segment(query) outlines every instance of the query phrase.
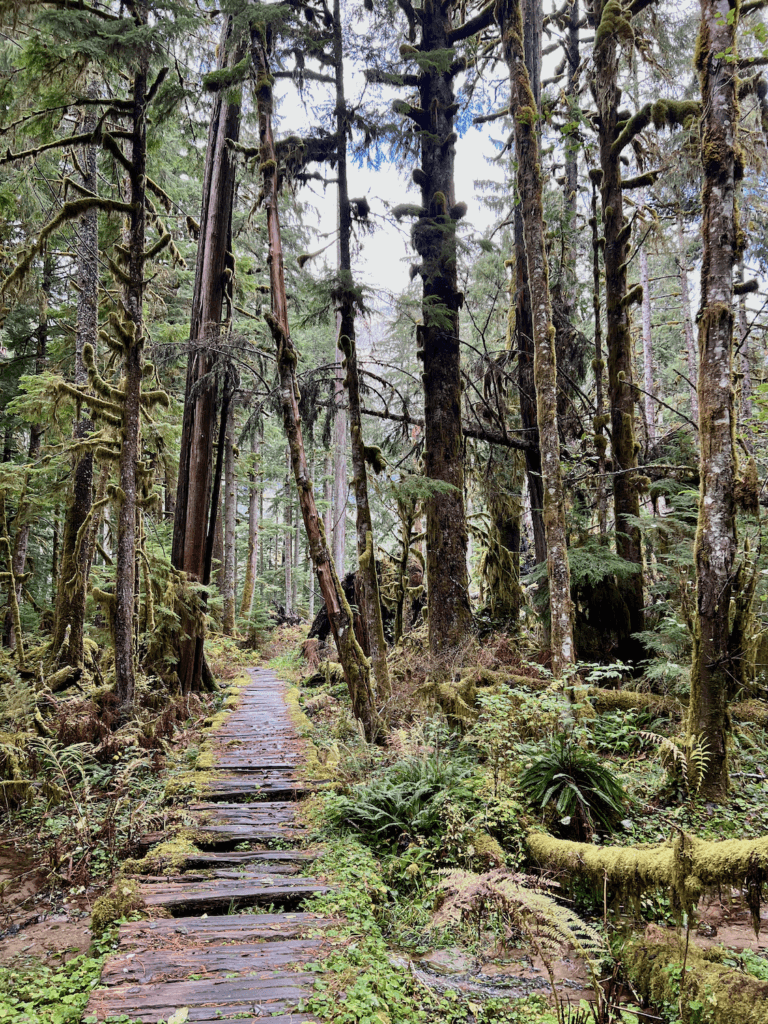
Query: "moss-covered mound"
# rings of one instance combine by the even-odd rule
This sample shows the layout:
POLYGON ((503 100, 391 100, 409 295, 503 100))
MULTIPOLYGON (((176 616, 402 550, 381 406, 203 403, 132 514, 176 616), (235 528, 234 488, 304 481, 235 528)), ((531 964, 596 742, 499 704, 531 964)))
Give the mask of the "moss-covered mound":
POLYGON ((716 952, 703 953, 689 944, 686 958, 684 939, 666 936, 658 927, 650 926, 645 935, 631 942, 625 947, 622 958, 630 981, 644 1000, 652 1006, 661 1009, 666 1005, 675 1009, 682 1003, 684 1011, 683 1019, 695 1020, 701 1024, 764 1024, 768 1018, 768 984, 712 960, 716 952), (683 961, 686 965, 682 999, 680 991, 683 961))

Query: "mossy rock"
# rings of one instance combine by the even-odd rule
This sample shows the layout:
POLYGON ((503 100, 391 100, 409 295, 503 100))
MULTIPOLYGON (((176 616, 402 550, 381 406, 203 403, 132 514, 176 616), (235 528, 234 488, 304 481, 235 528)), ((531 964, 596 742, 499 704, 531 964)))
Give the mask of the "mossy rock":
POLYGON ((493 868, 505 867, 506 861, 506 854, 499 842, 483 830, 479 830, 470 837, 471 858, 474 870, 488 871, 493 868))
POLYGON ((123 918, 142 909, 144 904, 140 895, 138 882, 127 879, 119 879, 108 892, 97 899, 93 906, 91 918, 91 928, 94 935, 100 936, 116 922, 123 918))

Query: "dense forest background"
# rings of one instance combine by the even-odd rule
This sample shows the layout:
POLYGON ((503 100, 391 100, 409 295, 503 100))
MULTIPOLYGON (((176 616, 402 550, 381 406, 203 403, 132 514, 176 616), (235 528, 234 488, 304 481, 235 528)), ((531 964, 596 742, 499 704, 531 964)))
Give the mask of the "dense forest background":
MULTIPOLYGON (((190 695, 218 690, 209 641, 224 636, 257 651, 277 623, 310 625, 309 663, 342 687, 364 739, 385 747, 419 686, 457 729, 471 728, 483 699, 514 672, 531 686, 561 685, 563 736, 580 722, 585 696, 616 713, 675 712, 675 740, 665 740, 690 796, 727 803, 734 728, 766 726, 768 560, 763 548, 768 400, 768 190, 768 34, 762 0, 671 4, 646 0, 493 0, 489 4, 290 0, 276 4, 52 1, 2 4, 0 242, 0 582, 3 592, 0 768, 8 807, 26 793, 25 741, 60 751, 87 742, 105 759, 155 743, 187 715, 190 695), (503 636, 511 657, 503 671, 478 657, 503 636), (470 195, 456 191, 456 161, 475 176, 470 195), (418 670, 401 659, 405 648, 422 652, 418 670)), ((586 819, 572 838, 592 835, 586 819)))

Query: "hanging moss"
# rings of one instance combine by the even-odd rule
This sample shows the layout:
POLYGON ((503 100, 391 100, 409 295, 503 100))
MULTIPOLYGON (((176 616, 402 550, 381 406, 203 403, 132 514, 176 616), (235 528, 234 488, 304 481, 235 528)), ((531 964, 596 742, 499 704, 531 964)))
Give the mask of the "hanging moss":
POLYGON ((709 842, 682 833, 666 844, 628 847, 601 847, 555 839, 541 832, 530 832, 527 838, 529 850, 540 865, 565 871, 587 879, 600 886, 605 883, 612 896, 639 910, 639 899, 647 891, 662 890, 669 892, 672 910, 679 921, 684 913, 692 914, 703 892, 730 885, 747 887, 753 926, 757 935, 760 927, 760 892, 768 876, 768 838, 709 842))
POLYGON ((386 469, 387 462, 380 448, 376 446, 364 445, 364 454, 365 462, 373 468, 374 472, 378 475, 386 469))

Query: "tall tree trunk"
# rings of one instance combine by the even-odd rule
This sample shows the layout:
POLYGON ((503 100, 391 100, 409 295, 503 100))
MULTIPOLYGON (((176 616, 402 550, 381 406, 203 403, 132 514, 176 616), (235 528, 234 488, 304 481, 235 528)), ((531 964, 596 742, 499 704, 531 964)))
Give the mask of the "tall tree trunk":
POLYGON ((570 593, 570 575, 566 540, 565 499, 562 480, 557 419, 557 376, 554 327, 552 316, 543 210, 541 175, 537 136, 537 105, 526 66, 523 36, 522 0, 498 0, 497 15, 502 35, 504 57, 508 65, 510 77, 510 110, 514 120, 515 146, 518 168, 517 179, 523 218, 526 265, 531 301, 534 348, 534 369, 544 497, 543 513, 546 536, 551 622, 552 671, 557 679, 575 660, 573 637, 573 608, 570 593))
POLYGON ((222 628, 224 633, 230 636, 235 635, 236 579, 236 535, 237 485, 235 466, 234 439, 234 409, 230 414, 228 427, 224 441, 225 448, 224 530, 223 606, 222 615, 222 628))
POLYGON ((690 391, 691 418, 698 423, 699 414, 696 384, 698 372, 696 348, 694 337, 688 279, 687 246, 685 240, 682 217, 678 211, 677 225, 678 229, 678 240, 679 254, 677 258, 681 291, 681 301, 686 353, 690 391))
MULTIPOLYGON (((214 344, 220 330, 224 300, 231 281, 231 220, 235 182, 236 158, 226 141, 239 139, 241 106, 229 88, 215 93, 209 129, 190 334, 191 353, 188 361, 172 554, 173 566, 184 571, 193 579, 202 581, 208 523, 216 413, 216 385, 212 372, 216 359, 214 344)), ((202 683, 203 637, 195 635, 194 623, 186 621, 186 635, 181 644, 179 677, 183 693, 199 689, 202 683)), ((235 37, 233 18, 228 17, 223 27, 218 57, 218 68, 234 67, 246 54, 246 41, 235 37)))
MULTIPOLYGON (((335 359, 336 363, 334 383, 334 403, 335 407, 333 441, 333 554, 334 562, 341 577, 344 575, 346 540, 346 513, 348 497, 347 458, 347 415, 344 406, 344 372, 342 365, 344 355, 337 342, 335 359)), ((341 327, 339 323, 339 341, 341 334, 341 327)))
POLYGON ((323 494, 326 507, 323 516, 323 523, 327 542, 332 546, 334 516, 333 511, 333 486, 332 463, 330 454, 326 453, 324 460, 324 481, 323 494))
POLYGON ((604 411, 604 401, 603 378, 605 363, 603 356, 602 340, 601 284, 600 255, 604 240, 599 231, 598 224, 598 176, 590 173, 592 184, 591 219, 593 258, 593 307, 595 360, 593 366, 595 378, 595 398, 594 442, 598 460, 597 493, 597 504, 598 526, 601 537, 605 538, 607 530, 606 454, 607 440, 604 431, 608 421, 604 411))
POLYGON ((737 544, 735 503, 736 467, 732 373, 733 327, 733 274, 739 256, 737 232, 735 131, 739 122, 735 70, 721 55, 735 52, 739 13, 721 0, 700 0, 701 21, 697 52, 703 109, 701 125, 703 162, 701 303, 699 313, 699 363, 698 386, 700 438, 700 498, 694 555, 696 567, 696 610, 687 732, 689 743, 703 742, 707 755, 699 790, 707 799, 724 800, 728 787, 727 746, 729 699, 733 680, 739 677, 734 663, 743 653, 732 648, 729 621, 737 544))
MULTIPOLYGON (((619 41, 613 22, 616 5, 610 0, 595 0, 594 11, 597 24, 593 57, 595 69, 593 87, 597 107, 604 237, 604 260, 606 283, 606 337, 608 345, 608 398, 610 406, 616 547, 619 555, 638 568, 618 584, 629 614, 631 635, 644 630, 644 608, 641 537, 637 521, 639 517, 639 499, 636 482, 637 457, 635 447, 632 345, 627 297, 627 260, 631 229, 624 216, 621 170, 618 71, 619 41)), ((622 660, 635 663, 644 656, 642 645, 631 637, 617 654, 622 660)))
MULTIPOLYGON (((456 98, 454 85, 455 77, 464 66, 463 58, 447 62, 455 43, 478 32, 484 26, 475 20, 454 26, 458 5, 425 0, 416 17, 408 2, 400 4, 407 13, 410 9, 411 43, 419 33, 418 45, 404 48, 405 60, 418 54, 418 74, 404 77, 405 84, 416 84, 419 96, 418 106, 399 100, 395 108, 416 123, 422 165, 412 174, 421 191, 421 207, 411 232, 412 242, 422 261, 417 270, 422 279, 422 324, 417 330, 418 355, 424 362, 425 438, 424 463, 427 478, 450 485, 450 489, 435 493, 426 501, 427 543, 428 624, 431 653, 442 657, 465 638, 471 625, 467 555, 468 540, 464 502, 463 440, 461 417, 461 362, 458 312, 462 299, 458 289, 456 223, 466 212, 466 205, 455 201, 454 179, 456 98)), ((492 15, 490 6, 483 16, 490 22, 492 15)))
POLYGON ((256 579, 258 572, 259 545, 258 540, 260 520, 259 507, 260 498, 259 479, 259 467, 258 458, 260 449, 258 432, 254 429, 252 440, 252 451, 254 458, 254 462, 249 493, 248 540, 248 551, 240 610, 240 617, 244 620, 249 619, 252 612, 256 579))
MULTIPOLYGON (((66 507, 62 548, 62 574, 56 597, 54 634, 51 651, 62 665, 79 666, 83 664, 85 612, 90 556, 95 538, 95 524, 91 525, 91 544, 83 543, 77 552, 77 537, 91 509, 93 484, 93 452, 88 448, 74 454, 71 491, 66 507), (68 626, 70 630, 68 645, 62 649, 68 626)), ((77 231, 78 293, 74 383, 85 388, 88 378, 82 351, 87 343, 96 351, 98 336, 98 211, 92 207, 83 214, 77 231)), ((96 195, 98 187, 96 146, 87 146, 80 154, 84 187, 96 195)), ((74 438, 85 438, 94 428, 91 420, 79 414, 74 425, 74 438)), ((83 131, 90 132, 95 130, 98 119, 90 106, 83 119, 83 131)), ((98 94, 93 84, 87 94, 98 94)))
MULTIPOLYGON (((746 296, 742 291, 739 296, 738 306, 739 346, 741 378, 740 397, 740 425, 742 425, 752 417, 752 385, 749 340, 749 327, 747 315, 746 296)), ((743 257, 738 262, 738 279, 742 285, 745 281, 745 271, 743 257)))
POLYGON ((286 450, 286 473, 284 487, 284 514, 283 518, 284 524, 283 547, 284 560, 283 564, 284 570, 285 610, 288 616, 293 612, 292 599, 292 540, 291 517, 291 486, 290 482, 291 472, 291 455, 290 448, 286 450))
POLYGON ((333 564, 315 502, 307 463, 298 404, 298 387, 296 379, 297 354, 290 335, 284 275, 278 200, 278 164, 272 129, 272 84, 267 47, 267 27, 256 23, 252 30, 252 54, 256 76, 257 106, 259 125, 263 201, 266 208, 272 309, 266 317, 275 342, 283 423, 290 450, 292 464, 313 565, 324 601, 351 699, 353 713, 362 723, 367 739, 372 740, 380 734, 381 724, 374 702, 368 661, 355 638, 352 614, 333 564))
MULTIPOLYGON (((15 580, 17 606, 21 604, 23 595, 23 577, 25 573, 31 524, 29 517, 30 513, 28 505, 29 474, 27 472, 18 502, 16 519, 17 525, 14 540, 12 567, 15 580)), ((42 286, 40 300, 40 316, 37 334, 37 345, 35 366, 38 374, 44 372, 47 353, 48 327, 48 306, 52 282, 52 274, 53 268, 51 259, 46 252, 44 259, 42 286)), ((31 468, 40 451, 44 430, 43 424, 31 424, 28 459, 31 468)), ((9 644, 12 649, 16 647, 16 628, 13 616, 9 620, 10 631, 9 644)))
MULTIPOLYGON (((391 692, 375 555, 376 549, 369 499, 365 448, 362 425, 359 374, 355 328, 356 300, 351 260, 352 217, 347 178, 347 141, 349 129, 349 118, 344 91, 342 26, 340 0, 334 0, 333 46, 336 89, 338 209, 339 241, 339 344, 346 358, 346 375, 344 382, 348 395, 353 482, 356 508, 356 534, 358 561, 358 577, 361 611, 379 702, 387 699, 391 692)), ((369 449, 377 473, 383 468, 376 460, 382 460, 381 453, 369 449)))
MULTIPOLYGON (((537 413, 537 398, 534 369, 533 318, 529 282, 527 277, 522 203, 519 199, 514 212, 515 269, 516 275, 516 301, 515 322, 518 360, 518 379, 521 421, 525 432, 524 437, 531 445, 525 452, 528 486, 536 564, 547 560, 546 533, 544 523, 544 493, 537 413)), ((537 109, 540 103, 542 14, 541 0, 523 0, 523 42, 526 65, 537 109)))
POLYGON ((639 254, 640 264, 640 283, 643 289, 641 310, 642 322, 644 409, 645 414, 647 438, 647 448, 649 452, 656 440, 656 414, 653 360, 652 322, 650 280, 647 253, 644 245, 641 245, 639 254))
MULTIPOLYGON (((135 597, 137 568, 136 532, 138 501, 138 464, 141 453, 141 400, 144 340, 143 326, 144 254, 146 209, 145 197, 146 179, 146 104, 148 55, 141 54, 133 81, 129 176, 131 209, 127 234, 128 259, 126 269, 128 280, 124 287, 123 302, 125 315, 123 348, 124 398, 119 469, 120 498, 118 506, 118 527, 115 590, 115 669, 116 693, 122 716, 127 718, 133 707, 135 688, 134 620, 136 611, 135 597)), ((138 26, 147 24, 147 10, 142 4, 133 7, 134 18, 138 26)))

